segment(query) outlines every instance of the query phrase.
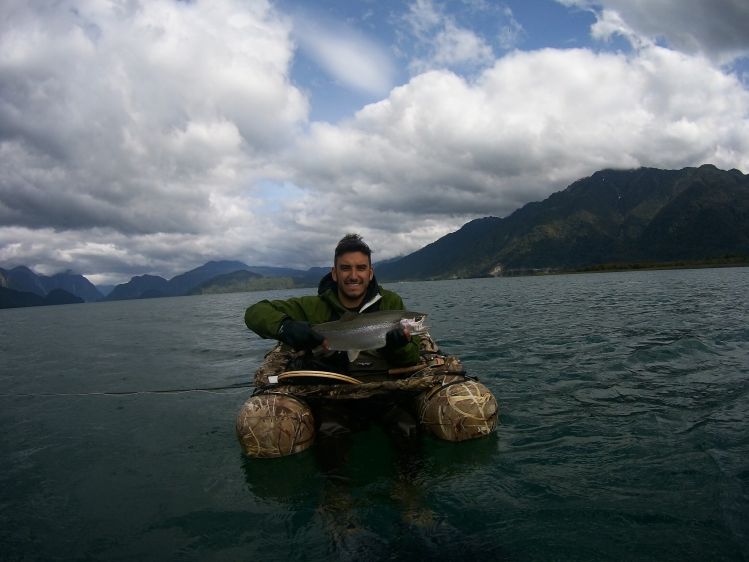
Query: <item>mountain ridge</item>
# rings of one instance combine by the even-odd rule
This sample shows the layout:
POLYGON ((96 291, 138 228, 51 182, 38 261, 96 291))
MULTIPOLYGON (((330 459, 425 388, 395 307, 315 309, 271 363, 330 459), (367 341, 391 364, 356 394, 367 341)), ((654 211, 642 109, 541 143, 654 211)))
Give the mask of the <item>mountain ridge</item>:
POLYGON ((0 286, 0 309, 7 308, 12 308, 71 304, 80 304, 85 302, 83 299, 62 289, 58 288, 53 289, 44 297, 32 292, 10 289, 4 286, 0 286))
POLYGON ((103 297, 102 293, 84 276, 73 272, 69 270, 49 276, 35 273, 28 267, 21 265, 8 270, 0 268, 0 286, 13 290, 32 293, 43 298, 56 289, 60 289, 77 296, 88 302, 98 301, 103 297))
POLYGON ((219 278, 241 272, 247 272, 265 279, 264 282, 245 283, 246 279, 235 286, 257 287, 250 290, 257 290, 261 287, 267 289, 315 286, 321 276, 318 272, 318 268, 310 268, 306 271, 283 267, 261 266, 250 266, 240 261, 230 260, 214 260, 167 280, 161 276, 147 275, 135 276, 125 283, 115 286, 109 294, 102 301, 171 296, 183 296, 208 292, 227 292, 218 286, 228 281, 219 278), (215 279, 217 286, 209 287, 215 279))
MULTIPOLYGON (((379 281, 440 279, 525 274, 537 272, 588 270, 635 267, 643 263, 749 263, 749 176, 736 169, 725 171, 708 164, 679 170, 644 168, 629 170, 601 170, 578 180, 541 201, 530 202, 503 218, 489 216, 473 220, 454 231, 410 254, 374 263, 379 281)), ((53 289, 60 289, 89 302, 96 300, 118 300, 204 293, 315 286, 329 268, 315 266, 305 271, 282 267, 250 266, 237 260, 214 260, 169 279, 154 275, 139 275, 113 288, 105 298, 86 277, 68 271, 50 276, 38 275, 25 266, 0 270, 0 286, 9 300, 10 291, 29 293, 43 300, 53 289)), ((40 301, 31 297, 14 295, 22 301, 40 301)))
POLYGON ((576 181, 542 201, 529 203, 504 218, 488 217, 477 219, 417 251, 377 268, 380 280, 437 279, 492 276, 540 271, 565 271, 607 263, 642 261, 703 260, 730 254, 749 256, 749 177, 737 170, 723 171, 710 164, 698 167, 671 171, 645 167, 634 170, 603 170, 576 181))

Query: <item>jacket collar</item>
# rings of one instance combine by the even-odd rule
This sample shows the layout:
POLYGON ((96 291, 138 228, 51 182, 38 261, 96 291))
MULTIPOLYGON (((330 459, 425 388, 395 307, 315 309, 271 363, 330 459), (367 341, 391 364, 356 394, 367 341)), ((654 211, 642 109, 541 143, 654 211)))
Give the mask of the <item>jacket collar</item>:
MULTIPOLYGON (((340 302, 338 298, 338 292, 337 283, 332 279, 332 275, 329 271, 320 281, 318 287, 318 296, 325 296, 328 301, 335 305, 343 311, 346 310, 340 302)), ((359 308, 358 312, 362 312, 373 305, 381 299, 380 288, 375 275, 370 282, 362 304, 359 308)))

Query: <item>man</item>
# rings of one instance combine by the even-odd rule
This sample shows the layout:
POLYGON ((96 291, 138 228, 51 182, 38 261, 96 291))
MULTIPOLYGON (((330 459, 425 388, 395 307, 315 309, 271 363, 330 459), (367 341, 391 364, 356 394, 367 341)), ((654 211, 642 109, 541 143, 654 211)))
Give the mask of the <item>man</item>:
MULTIPOLYGON (((315 428, 315 455, 326 477, 322 514, 330 514, 328 525, 336 541, 348 536, 357 528, 350 520, 351 494, 348 485, 347 465, 353 434, 367 428, 372 421, 382 426, 398 451, 398 471, 403 474, 401 487, 408 492, 414 487, 407 484, 419 461, 418 424, 412 410, 412 395, 392 393, 359 400, 327 400, 309 396, 304 398, 314 412, 315 428)), ((323 336, 315 332, 314 325, 339 319, 347 313, 365 314, 378 310, 404 310, 404 303, 399 295, 378 286, 371 263, 371 250, 358 234, 348 234, 342 238, 335 249, 332 269, 320 282, 317 295, 297 297, 286 300, 261 301, 246 309, 245 320, 248 327, 263 338, 275 338, 299 350, 310 350, 325 344, 323 336)), ((388 332, 384 349, 365 351, 353 362, 349 362, 345 352, 329 353, 318 360, 307 352, 300 365, 292 365, 292 369, 332 370, 347 373, 366 381, 388 378, 387 370, 391 367, 413 365, 419 361, 418 340, 401 327, 388 332)))
MULTIPOLYGON (((320 346, 326 349, 325 338, 314 330, 314 325, 339 319, 347 313, 364 314, 378 310, 403 310, 404 306, 400 295, 378 286, 371 263, 371 250, 358 234, 348 234, 339 241, 334 253, 334 262, 331 271, 319 282, 318 295, 292 298, 287 300, 261 301, 249 307, 245 314, 245 324, 261 337, 278 339, 298 350, 311 350, 320 346)), ((301 367, 329 370, 364 376, 386 373, 388 368, 412 365, 419 361, 418 341, 402 328, 396 328, 387 334, 386 345, 383 349, 364 353, 355 361, 350 363, 344 353, 326 353, 322 358, 313 358, 308 353, 301 367)))

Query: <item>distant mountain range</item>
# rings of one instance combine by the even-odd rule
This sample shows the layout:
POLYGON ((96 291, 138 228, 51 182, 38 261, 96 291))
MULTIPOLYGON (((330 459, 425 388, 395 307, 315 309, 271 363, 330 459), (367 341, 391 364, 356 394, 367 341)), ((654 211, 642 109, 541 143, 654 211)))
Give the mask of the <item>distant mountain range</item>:
MULTIPOLYGON (((483 217, 407 256, 374 264, 379 281, 438 279, 508 275, 614 267, 636 267, 644 263, 749 262, 749 177, 737 170, 724 171, 710 165, 676 170, 645 168, 634 170, 602 170, 541 201, 527 204, 505 218, 483 217)), ((305 271, 287 268, 253 267, 239 261, 213 261, 169 279, 143 274, 115 287, 106 297, 83 276, 70 272, 47 276, 37 274, 23 266, 0 271, 0 308, 68 302, 131 299, 314 286, 330 268, 316 267, 305 271)))
POLYGON ((93 284, 83 276, 69 272, 59 273, 52 276, 38 275, 25 266, 19 266, 9 270, 0 268, 0 308, 10 308, 26 306, 35 306, 80 303, 100 300, 103 296, 93 284))
POLYGON ((69 304, 84 303, 83 299, 72 294, 62 289, 55 288, 43 297, 31 292, 19 291, 0 286, 0 309, 5 308, 69 304))
POLYGON ((201 266, 167 280, 159 276, 149 275, 136 276, 126 283, 115 286, 106 296, 83 276, 70 272, 61 273, 50 277, 35 273, 27 267, 21 266, 8 270, 0 268, 0 308, 7 308, 83 302, 123 300, 214 293, 234 292, 317 286, 320 279, 330 269, 320 267, 301 270, 279 267, 249 266, 241 261, 211 261, 201 266))
MULTIPOLYGON (((251 271, 240 270, 214 277, 207 281, 191 289, 188 294, 207 294, 241 292, 280 289, 287 289, 301 286, 299 281, 292 277, 267 277, 251 271)), ((313 283, 302 283, 308 286, 313 283)))
POLYGON ((438 279, 524 274, 542 271, 560 271, 609 266, 623 268, 650 262, 691 262, 729 260, 749 263, 749 177, 737 170, 723 171, 711 165, 673 170, 645 168, 625 171, 605 170, 578 181, 540 202, 529 203, 505 218, 488 217, 469 222, 460 229, 409 255, 376 266, 379 280, 438 279))
POLYGON ((311 286, 316 285, 320 278, 327 272, 327 268, 312 268, 306 271, 287 268, 265 267, 253 267, 239 261, 211 261, 201 266, 167 280, 159 276, 147 275, 133 277, 129 282, 118 285, 102 300, 120 300, 221 292, 233 292, 238 291, 311 286))

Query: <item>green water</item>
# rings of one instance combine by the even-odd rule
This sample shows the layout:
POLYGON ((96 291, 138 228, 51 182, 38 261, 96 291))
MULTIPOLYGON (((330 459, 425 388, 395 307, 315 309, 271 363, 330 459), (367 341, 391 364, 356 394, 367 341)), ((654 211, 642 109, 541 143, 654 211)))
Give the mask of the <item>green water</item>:
POLYGON ((501 426, 493 437, 461 444, 442 443, 426 436, 413 450, 398 450, 376 426, 357 435, 344 465, 333 473, 322 466, 314 448, 285 459, 249 460, 242 457, 234 433, 234 417, 250 388, 164 393, 151 391, 223 387, 247 382, 270 345, 247 331, 241 319, 245 307, 256 299, 305 293, 294 291, 172 298, 0 311, 0 560, 25 560, 747 560, 749 556, 749 268, 391 284, 411 309, 428 311, 432 336, 493 391, 501 405, 501 426))

